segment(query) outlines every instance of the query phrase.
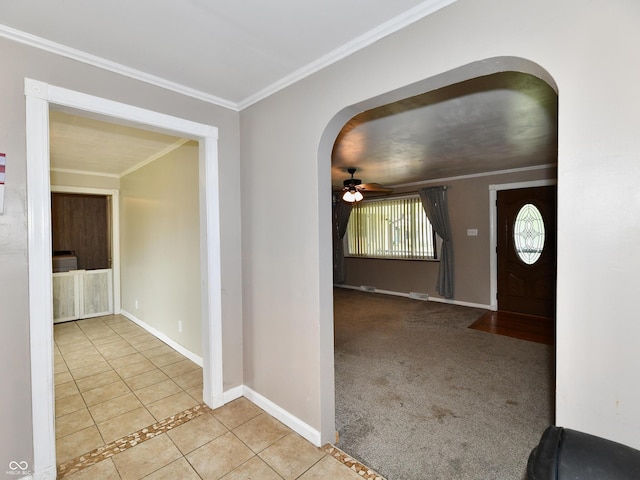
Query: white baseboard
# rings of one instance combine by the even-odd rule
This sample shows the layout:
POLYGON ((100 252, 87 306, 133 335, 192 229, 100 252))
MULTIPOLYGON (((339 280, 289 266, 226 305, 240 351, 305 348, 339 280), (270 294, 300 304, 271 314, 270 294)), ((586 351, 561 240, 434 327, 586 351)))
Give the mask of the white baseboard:
MULTIPOLYGON (((223 405, 243 396, 256 405, 309 441, 320 448, 321 445, 321 436, 320 432, 260 394, 245 385, 239 385, 223 392, 222 400, 223 405)), ((121 310, 120 314, 124 316, 162 341, 183 355, 202 367, 203 359, 171 339, 161 332, 128 312, 121 310)))
MULTIPOLYGON (((48 480, 55 479, 57 474, 57 470, 56 466, 52 466, 40 471, 30 472, 31 474, 23 477, 19 480, 48 480)), ((9 472, 7 472, 7 478, 9 478, 9 472)))
MULTIPOLYGON (((373 287, 368 287, 364 289, 360 286, 355 286, 339 284, 334 284, 334 287, 361 291, 365 291, 369 293, 376 293, 404 297, 418 300, 417 299, 411 296, 411 293, 398 292, 380 289, 373 287), (373 290, 369 289, 373 288, 373 290)), ((418 299, 422 301, 436 302, 483 309, 489 310, 496 309, 490 305, 447 299, 439 297, 434 297, 429 295, 428 300, 418 299)))
POLYGON ((223 400, 224 404, 228 403, 239 398, 244 396, 244 392, 245 386, 241 385, 228 390, 223 393, 223 400))
POLYGON ((476 303, 468 302, 453 300, 446 299, 438 297, 429 297, 429 301, 444 303, 451 304, 468 307, 477 308, 488 310, 492 308, 490 305, 476 303))
POLYGON ((320 432, 266 398, 245 385, 244 388, 244 397, 259 407, 303 437, 318 447, 321 447, 321 436, 320 432))
POLYGON ((149 325, 144 322, 125 310, 121 310, 119 313, 138 325, 162 341, 181 354, 200 366, 201 368, 203 365, 203 358, 197 355, 176 342, 160 331, 149 325))

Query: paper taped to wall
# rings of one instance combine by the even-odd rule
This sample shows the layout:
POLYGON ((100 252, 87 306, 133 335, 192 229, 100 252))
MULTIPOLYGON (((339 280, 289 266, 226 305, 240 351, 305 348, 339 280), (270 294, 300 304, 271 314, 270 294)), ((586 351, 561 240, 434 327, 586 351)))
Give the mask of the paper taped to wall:
POLYGON ((0 214, 4 213, 4 202, 5 180, 6 160, 6 156, 4 153, 0 153, 0 214))

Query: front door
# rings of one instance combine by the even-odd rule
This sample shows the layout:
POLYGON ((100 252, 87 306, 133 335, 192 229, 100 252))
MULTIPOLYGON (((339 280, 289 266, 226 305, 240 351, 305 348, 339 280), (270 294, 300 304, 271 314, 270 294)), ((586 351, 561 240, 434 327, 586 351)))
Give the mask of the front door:
POLYGON ((551 318, 555 318, 556 278, 556 217, 557 191, 556 186, 547 186, 497 191, 497 256, 498 310, 507 311, 551 318))

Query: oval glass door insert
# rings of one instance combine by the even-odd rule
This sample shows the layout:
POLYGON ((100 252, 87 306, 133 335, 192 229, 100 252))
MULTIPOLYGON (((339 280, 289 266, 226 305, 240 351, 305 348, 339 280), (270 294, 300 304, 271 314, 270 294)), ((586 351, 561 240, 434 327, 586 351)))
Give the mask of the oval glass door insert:
POLYGON ((545 234, 544 221, 540 211, 534 204, 525 204, 519 211, 516 217, 513 232, 515 249, 520 260, 529 265, 534 264, 541 256, 545 243, 545 234))

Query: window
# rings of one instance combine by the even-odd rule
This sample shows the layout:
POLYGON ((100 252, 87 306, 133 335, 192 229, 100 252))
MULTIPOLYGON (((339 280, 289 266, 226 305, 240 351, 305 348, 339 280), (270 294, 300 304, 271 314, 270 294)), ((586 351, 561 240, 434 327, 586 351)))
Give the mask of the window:
POLYGON ((544 220, 540 211, 534 204, 525 204, 519 211, 516 217, 513 232, 515 248, 518 256, 524 263, 531 265, 535 263, 540 257, 544 248, 545 236, 544 220))
POLYGON ((348 247, 348 255, 358 257, 426 260, 436 258, 436 237, 431 225, 427 218, 419 196, 401 198, 367 201, 355 205, 351 213, 347 229, 348 247))

